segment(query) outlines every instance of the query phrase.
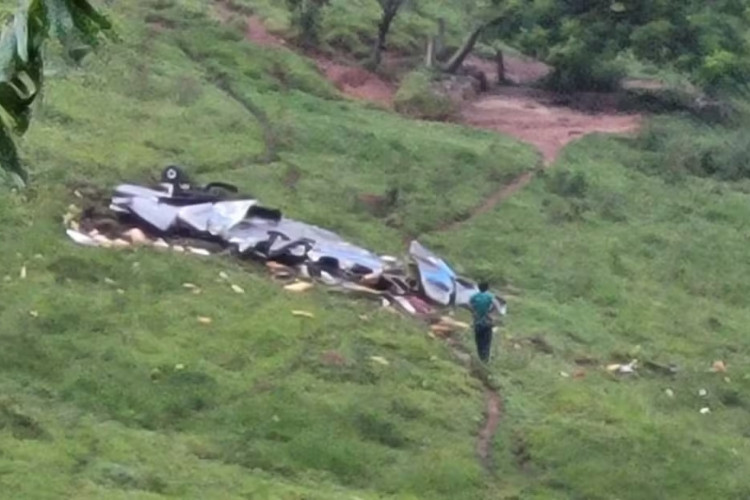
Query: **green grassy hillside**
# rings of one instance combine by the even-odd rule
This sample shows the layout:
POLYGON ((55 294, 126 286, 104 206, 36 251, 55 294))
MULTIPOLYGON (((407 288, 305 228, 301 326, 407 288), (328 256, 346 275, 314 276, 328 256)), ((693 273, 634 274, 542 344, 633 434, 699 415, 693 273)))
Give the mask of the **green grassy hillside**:
MULTIPOLYGON (((54 64, 42 108, 21 148, 34 174, 29 191, 0 196, 0 492, 8 499, 482 499, 568 499, 749 498, 750 444, 747 426, 750 354, 745 338, 748 263, 744 257, 750 208, 743 186, 687 176, 675 180, 644 173, 646 153, 636 141, 591 136, 570 147, 552 170, 498 208, 447 234, 435 231, 447 221, 463 219, 489 194, 539 162, 532 148, 495 134, 449 125, 413 121, 340 98, 309 62, 289 50, 254 47, 243 40, 242 25, 221 26, 208 2, 133 0, 110 6, 123 42, 106 46, 78 69, 54 64), (505 412, 493 444, 494 464, 486 472, 475 455, 476 437, 484 416, 483 387, 442 342, 429 338, 423 325, 379 309, 378 304, 329 293, 322 287, 301 295, 285 292, 260 269, 227 259, 190 257, 147 250, 109 251, 76 247, 65 238, 61 218, 71 203, 82 203, 71 192, 108 188, 121 181, 149 181, 164 164, 183 163, 201 180, 229 180, 296 218, 323 225, 377 251, 401 253, 405 236, 418 235, 468 275, 487 276, 508 294, 511 311, 492 369, 501 386, 505 412), (396 186, 402 197, 386 214, 374 214, 356 201, 360 194, 381 194, 396 186), (638 377, 616 378, 601 366, 635 358, 642 363, 638 377), (727 374, 710 373, 711 364, 720 358, 730 366, 727 374), (676 376, 648 367, 648 363, 677 366, 676 376), (292 316, 292 310, 310 311, 313 319, 292 316), (199 286, 200 295, 183 287, 184 282, 199 286), (235 294, 229 283, 240 285, 247 293, 235 294)), ((240 1, 273 20, 275 3, 240 1)), ((397 28, 396 36, 407 40, 414 32, 407 24, 397 28)))

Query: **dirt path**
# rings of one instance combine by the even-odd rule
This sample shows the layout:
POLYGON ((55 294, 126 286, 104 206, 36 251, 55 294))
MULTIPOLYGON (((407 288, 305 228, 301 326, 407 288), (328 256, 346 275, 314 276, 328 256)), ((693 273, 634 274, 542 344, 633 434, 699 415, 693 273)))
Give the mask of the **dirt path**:
POLYGON ((500 394, 495 390, 485 386, 485 398, 486 404, 485 417, 485 421, 479 433, 476 446, 476 451, 479 458, 486 469, 491 471, 492 465, 492 443, 502 416, 502 400, 500 394))
POLYGON ((467 104, 462 111, 463 122, 469 125, 484 129, 494 130, 509 135, 535 146, 541 152, 546 165, 552 164, 565 146, 575 140, 592 133, 609 133, 618 134, 634 132, 640 127, 641 116, 634 114, 621 114, 612 109, 589 113, 554 104, 560 98, 553 93, 522 87, 500 87, 495 91, 467 104))

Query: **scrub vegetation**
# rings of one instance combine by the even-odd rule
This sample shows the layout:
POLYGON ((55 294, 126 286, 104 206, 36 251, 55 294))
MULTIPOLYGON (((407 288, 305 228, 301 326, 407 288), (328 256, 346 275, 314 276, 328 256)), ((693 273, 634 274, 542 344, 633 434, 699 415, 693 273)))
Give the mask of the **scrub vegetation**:
MULTIPOLYGON (((710 124, 691 115, 665 114, 651 119, 638 137, 588 136, 566 148, 555 164, 497 207, 470 219, 471 211, 500 188, 540 166, 536 150, 495 132, 417 120, 342 97, 301 52, 247 43, 244 15, 257 14, 276 32, 295 31, 282 1, 129 0, 105 6, 119 37, 75 66, 51 60, 43 100, 18 150, 30 170, 29 188, 0 194, 0 497, 16 499, 400 499, 404 500, 750 498, 749 372, 747 222, 750 218, 747 140, 740 130, 744 119, 710 124), (476 439, 485 417, 484 385, 445 342, 430 337, 424 324, 380 309, 379 303, 331 293, 321 286, 301 295, 284 291, 257 265, 144 249, 106 250, 77 247, 65 238, 61 219, 71 205, 102 197, 118 182, 149 182, 169 163, 183 164, 201 181, 228 181, 293 217, 324 226, 376 251, 399 255, 407 237, 417 237, 467 276, 488 278, 508 299, 510 314, 497 342, 489 373, 499 386, 504 408, 487 467, 476 457, 476 439), (636 376, 608 374, 604 366, 639 360, 636 376), (389 197, 389 204, 373 207, 369 200, 389 197), (453 231, 440 231, 453 221, 466 221, 453 231), (314 318, 292 316, 294 309, 311 312, 314 318), (727 372, 710 370, 721 359, 727 372)), ((319 22, 323 50, 367 59, 381 9, 376 1, 331 1, 319 22)), ((421 14, 404 7, 388 36, 394 50, 418 54, 437 17, 447 17, 449 45, 458 46, 469 24, 455 2, 426 2, 421 14)), ((472 350, 470 334, 458 340, 472 350)))

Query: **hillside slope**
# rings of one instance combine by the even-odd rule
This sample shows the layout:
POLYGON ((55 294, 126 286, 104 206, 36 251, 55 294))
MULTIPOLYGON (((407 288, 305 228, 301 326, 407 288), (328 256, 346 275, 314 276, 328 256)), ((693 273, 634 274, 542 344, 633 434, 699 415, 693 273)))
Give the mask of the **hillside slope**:
POLYGON ((56 65, 37 121, 21 146, 34 174, 30 191, 1 196, 0 259, 0 491, 9 498, 60 499, 256 498, 261 499, 549 499, 744 498, 750 496, 749 377, 743 370, 750 360, 745 336, 748 263, 744 257, 750 208, 744 186, 688 177, 670 183, 639 168, 647 158, 636 140, 593 136, 568 147, 553 169, 501 204, 452 231, 439 231, 538 163, 536 151, 499 134, 449 125, 410 121, 379 109, 341 99, 311 62, 290 51, 257 47, 245 41, 245 23, 222 24, 206 1, 131 0, 111 6, 124 42, 107 46, 78 69, 56 65), (102 197, 115 182, 149 180, 165 163, 183 163, 201 180, 228 180, 295 217, 331 228, 374 250, 400 254, 406 236, 418 235, 468 275, 489 278, 509 296, 511 314, 491 369, 501 385, 504 406, 488 472, 474 454, 484 411, 483 386, 445 344, 428 336, 423 325, 379 309, 377 304, 315 290, 303 295, 286 293, 256 268, 225 259, 203 259, 146 250, 107 251, 77 247, 65 239, 60 220, 70 203, 83 204, 72 192, 102 197), (376 214, 359 195, 380 195, 397 187, 399 202, 376 214), (603 367, 635 358, 641 361, 636 377, 611 376, 603 367), (715 359, 727 363, 727 374, 709 371, 715 359), (309 310, 313 319, 294 317, 291 310, 309 310), (246 293, 237 295, 228 284, 240 285, 246 293))

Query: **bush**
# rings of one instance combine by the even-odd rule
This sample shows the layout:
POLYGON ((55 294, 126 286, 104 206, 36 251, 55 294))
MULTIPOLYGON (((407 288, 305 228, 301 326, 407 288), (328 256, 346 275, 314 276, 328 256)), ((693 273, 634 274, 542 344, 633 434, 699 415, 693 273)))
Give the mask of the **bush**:
POLYGON ((450 97, 436 89, 429 74, 421 71, 416 71, 409 74, 404 80, 395 97, 395 107, 398 112, 413 117, 431 120, 447 121, 455 118, 458 112, 458 106, 450 97))
POLYGON ((621 81, 625 74, 624 68, 616 60, 607 58, 602 54, 592 54, 589 48, 581 40, 572 40, 564 46, 558 48, 551 53, 549 60, 554 69, 545 80, 544 85, 554 90, 565 92, 580 91, 612 91, 618 89, 621 81))
POLYGON ((665 175, 672 178, 689 174, 704 177, 713 177, 721 180, 734 181, 750 177, 750 139, 742 130, 725 127, 709 127, 687 119, 677 120, 656 121, 643 130, 639 138, 640 145, 648 153, 640 164, 640 168, 650 173, 665 175))

